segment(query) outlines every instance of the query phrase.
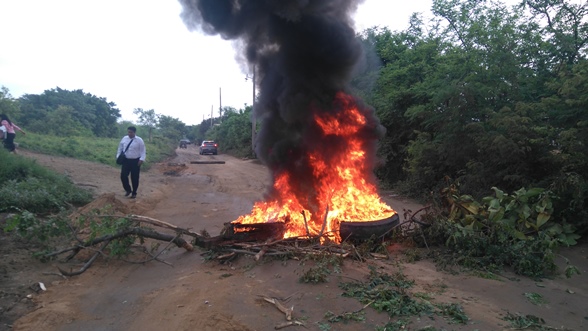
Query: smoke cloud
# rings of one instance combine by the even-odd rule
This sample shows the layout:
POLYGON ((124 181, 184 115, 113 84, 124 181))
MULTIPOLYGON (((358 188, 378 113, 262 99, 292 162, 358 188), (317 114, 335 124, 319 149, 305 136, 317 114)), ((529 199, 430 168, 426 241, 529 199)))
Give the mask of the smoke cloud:
MULTIPOLYGON (((250 68, 255 68, 259 91, 259 95, 254 108, 255 116, 261 123, 256 142, 256 154, 270 169, 275 175, 286 170, 294 178, 300 192, 309 192, 317 178, 310 167, 307 157, 309 151, 319 152, 327 157, 337 146, 346 144, 345 140, 332 136, 324 136, 315 124, 314 116, 320 112, 333 113, 341 111, 342 103, 334 100, 338 92, 350 93, 349 82, 355 67, 364 58, 363 50, 354 30, 352 15, 362 1, 352 0, 179 0, 183 7, 182 18, 188 28, 212 35, 218 35, 239 45, 239 56, 246 60, 250 68)), ((371 157, 365 171, 371 172, 375 156, 376 141, 383 133, 383 129, 370 107, 355 99, 361 112, 365 114, 367 122, 359 134, 365 142, 363 148, 371 157)))

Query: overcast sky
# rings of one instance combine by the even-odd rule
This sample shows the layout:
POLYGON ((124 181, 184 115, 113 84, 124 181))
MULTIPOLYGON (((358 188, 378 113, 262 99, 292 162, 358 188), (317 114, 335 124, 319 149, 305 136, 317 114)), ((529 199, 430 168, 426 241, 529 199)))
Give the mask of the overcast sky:
MULTIPOLYGON (((222 106, 231 106, 239 109, 252 103, 252 82, 245 80, 246 74, 238 65, 231 42, 216 36, 207 36, 188 30, 180 18, 181 6, 177 0, 0 0, 0 85, 8 88, 14 98, 26 94, 40 94, 46 90, 58 87, 68 90, 79 89, 115 103, 121 111, 122 118, 134 121, 134 108, 154 109, 156 113, 172 116, 190 125, 199 123, 209 117, 212 108, 218 117, 220 87, 222 94, 222 106)), ((412 12, 429 13, 432 0, 393 1, 389 0, 366 0, 355 15, 357 32, 372 26, 387 26, 393 30, 405 29, 412 12)))

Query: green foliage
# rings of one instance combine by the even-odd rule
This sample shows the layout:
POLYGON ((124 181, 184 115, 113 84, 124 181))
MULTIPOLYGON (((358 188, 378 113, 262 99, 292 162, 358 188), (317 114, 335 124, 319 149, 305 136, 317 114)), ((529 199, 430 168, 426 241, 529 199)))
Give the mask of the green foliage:
POLYGON ((365 313, 364 311, 354 312, 349 312, 337 315, 330 311, 324 314, 326 315, 323 317, 327 318, 328 322, 332 323, 336 323, 341 322, 345 324, 352 321, 359 322, 365 321, 365 313))
POLYGON ((8 89, 3 85, 0 89, 0 114, 6 114, 10 119, 15 119, 18 113, 19 109, 19 105, 17 101, 13 98, 8 89))
POLYGON ((546 273, 554 272, 557 268, 554 261, 556 251, 559 247, 574 245, 579 236, 571 225, 557 223, 552 216, 554 211, 552 201, 554 197, 552 192, 537 188, 529 189, 521 189, 509 195, 494 187, 494 195, 483 198, 481 203, 467 195, 460 195, 455 184, 443 189, 445 209, 441 211, 440 217, 431 227, 426 230, 430 238, 445 245, 448 250, 447 255, 437 257, 438 264, 445 267, 455 264, 468 268, 495 272, 506 266, 512 267, 516 273, 532 277, 544 277, 546 273))
POLYGON ((413 15, 406 30, 392 32, 386 29, 373 28, 362 33, 360 37, 368 53, 365 66, 352 81, 354 92, 374 107, 381 122, 387 129, 385 137, 380 141, 379 154, 383 164, 375 171, 387 186, 395 185, 406 194, 423 198, 443 187, 445 175, 459 180, 463 192, 477 199, 486 195, 488 187, 500 187, 510 192, 522 187, 538 187, 553 191, 558 197, 553 203, 553 216, 560 222, 573 225, 582 233, 588 232, 588 144, 588 119, 586 91, 588 87, 588 62, 586 57, 588 46, 588 24, 586 7, 566 0, 552 2, 540 0, 526 1, 524 5, 509 7, 501 3, 460 0, 434 0, 432 8, 434 17, 426 23, 417 15, 413 15))
POLYGON ((178 119, 170 116, 162 115, 159 118, 159 130, 164 137, 170 140, 177 142, 185 136, 186 132, 186 125, 178 119))
POLYGON ((44 253, 43 249, 48 249, 51 245, 53 239, 68 237, 71 233, 69 221, 64 212, 46 218, 42 218, 30 212, 25 210, 8 218, 6 223, 3 227, 3 231, 9 233, 14 232, 26 241, 37 244, 41 249, 33 254, 38 257, 43 258, 44 253))
POLYGON ((78 135, 94 135, 100 137, 113 137, 116 133, 115 126, 117 120, 120 116, 120 111, 113 102, 109 102, 105 99, 79 90, 70 91, 58 88, 44 91, 41 95, 26 94, 18 99, 20 106, 20 111, 17 115, 17 123, 23 128, 35 132, 45 134, 51 134, 59 136, 78 135))
MULTIPOLYGON (((432 304, 421 296, 419 299, 416 295, 411 295, 410 290, 414 284, 414 281, 408 280, 405 275, 401 272, 391 275, 377 271, 374 267, 370 266, 370 273, 366 282, 357 281, 345 283, 340 283, 339 286, 343 291, 343 296, 357 298, 362 304, 366 304, 380 312, 385 312, 391 317, 403 317, 433 313, 444 317, 451 323, 456 323, 465 324, 470 319, 464 314, 462 306, 455 304, 432 304)), ((403 319, 387 323, 384 329, 399 330, 406 326, 409 323, 403 319)))
POLYGON ((363 304, 371 303, 370 306, 380 312, 384 311, 392 317, 399 316, 406 316, 418 314, 426 312, 432 312, 432 306, 426 303, 417 301, 410 296, 407 290, 413 286, 414 282, 407 280, 405 276, 400 272, 394 275, 390 275, 377 272, 374 267, 370 267, 370 273, 367 282, 358 282, 340 283, 339 286, 343 291, 343 296, 356 298, 363 304))
POLYGON ((445 317, 451 324, 466 324, 469 319, 466 314, 465 314, 461 305, 453 303, 450 304, 444 303, 434 305, 438 308, 437 313, 438 314, 445 317))
POLYGON ((513 329, 523 329, 544 331, 549 330, 568 330, 566 329, 556 328, 545 325, 545 321, 541 318, 533 315, 527 314, 529 315, 513 314, 508 311, 506 315, 503 319, 506 321, 508 321, 513 329))
MULTIPOLYGON (((100 215, 101 211, 96 210, 92 214, 79 218, 77 226, 81 229, 89 229, 88 237, 86 241, 89 242, 99 237, 116 234, 130 228, 135 225, 134 222, 124 217, 95 217, 96 215, 100 215)), ((137 239, 143 240, 135 235, 127 235, 120 238, 115 239, 110 242, 108 246, 109 250, 109 255, 113 257, 122 257, 127 256, 130 252, 130 247, 137 239)))
POLYGON ((299 282, 304 283, 311 283, 315 284, 320 283, 324 283, 328 282, 328 277, 332 272, 339 273, 341 272, 340 268, 343 262, 342 258, 338 256, 333 254, 325 253, 326 254, 310 255, 305 257, 300 263, 308 263, 310 259, 310 261, 315 261, 314 265, 305 270, 299 278, 299 282))
POLYGON ((20 156, 7 153, 5 150, 0 150, 0 157, 2 164, 0 168, 0 211, 13 210, 27 210, 34 213, 41 213, 56 212, 60 210, 69 208, 70 205, 81 205, 87 203, 91 200, 91 194, 88 192, 75 186, 68 178, 64 177, 38 165, 32 160, 20 156))
POLYGON ((548 301, 541 295, 537 293, 531 292, 525 292, 524 295, 527 299, 530 302, 535 305, 539 305, 548 303, 548 301))
POLYGON ((137 108, 132 112, 139 117, 138 122, 142 125, 147 128, 148 134, 148 139, 151 143, 152 139, 153 130, 158 126, 161 115, 156 113, 153 109, 148 110, 144 110, 141 108, 137 108))
MULTIPOLYGON (((29 132, 25 135, 18 135, 17 140, 19 146, 25 149, 45 154, 70 157, 113 166, 116 166, 115 159, 116 153, 121 137, 117 138, 98 138, 90 136, 82 136, 62 137, 38 134, 29 132)), ((145 141, 147 152, 147 161, 142 167, 147 170, 154 163, 167 158, 172 154, 176 147, 176 141, 161 139, 156 139, 152 142, 145 141)))
POLYGON ((219 147, 223 153, 228 153, 238 157, 252 157, 251 142, 251 132, 252 128, 251 117, 251 109, 250 107, 242 111, 236 112, 238 111, 225 108, 225 114, 220 125, 216 125, 207 131, 205 136, 201 138, 213 140, 219 143, 219 147))
POLYGON ((408 329, 409 321, 408 321, 404 319, 399 319, 399 320, 388 322, 383 326, 380 326, 376 327, 375 331, 397 331, 406 330, 408 329))

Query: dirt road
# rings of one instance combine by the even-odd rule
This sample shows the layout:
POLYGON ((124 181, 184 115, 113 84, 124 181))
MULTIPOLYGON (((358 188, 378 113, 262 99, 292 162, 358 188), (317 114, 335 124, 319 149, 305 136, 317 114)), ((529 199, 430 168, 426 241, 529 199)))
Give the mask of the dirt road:
MULTIPOLYGON (((284 315, 272 305, 262 300, 260 296, 290 298, 286 305, 294 307, 294 317, 304 322, 308 330, 373 330, 389 321, 387 316, 370 308, 366 309, 366 320, 362 322, 340 323, 326 323, 325 312, 338 314, 360 310, 363 306, 357 300, 342 297, 337 282, 363 278, 368 272, 368 264, 393 275, 400 270, 416 283, 413 292, 426 293, 434 302, 460 303, 471 321, 466 325, 451 324, 439 317, 412 318, 414 331, 426 326, 455 330, 506 330, 510 325, 502 319, 506 312, 534 315, 543 318, 549 326, 580 330, 588 328, 588 293, 586 246, 565 253, 584 273, 569 280, 559 277, 541 283, 507 274, 499 279, 484 279, 465 274, 453 275, 437 271, 430 261, 403 263, 401 253, 389 260, 374 260, 358 262, 347 259, 340 274, 331 274, 329 283, 315 285, 298 283, 298 278, 309 267, 300 261, 267 259, 257 262, 253 258, 243 257, 228 265, 206 261, 200 249, 190 252, 174 247, 159 257, 174 266, 153 261, 145 264, 132 264, 121 261, 101 259, 82 275, 66 279, 53 275, 42 275, 40 271, 55 270, 55 264, 47 264, 44 270, 29 271, 27 280, 44 280, 48 291, 32 294, 36 309, 14 323, 13 330, 271 330, 285 321, 284 315), (547 303, 540 305, 529 303, 524 293, 541 293, 547 303)), ((188 149, 177 149, 177 157, 142 173, 137 200, 125 199, 118 177, 120 169, 71 159, 24 153, 45 165, 69 176, 79 185, 90 188, 100 197, 94 204, 119 202, 128 213, 141 214, 197 231, 205 229, 212 235, 218 235, 224 224, 250 212, 253 202, 261 199, 269 182, 267 169, 255 161, 238 159, 225 155, 199 156, 195 147, 189 145, 188 149), (197 160, 225 160, 225 164, 190 164, 197 160)), ((417 209, 418 204, 383 193, 382 197, 396 210, 417 209)), ((285 329, 303 330, 299 325, 285 329)), ((390 248, 396 252, 403 247, 390 248)))

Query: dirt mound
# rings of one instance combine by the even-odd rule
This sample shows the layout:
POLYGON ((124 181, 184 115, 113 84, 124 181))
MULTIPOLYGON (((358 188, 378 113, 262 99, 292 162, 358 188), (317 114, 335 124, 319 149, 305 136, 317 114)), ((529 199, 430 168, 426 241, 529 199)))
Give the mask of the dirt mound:
POLYGON ((99 212, 103 215, 105 213, 111 215, 125 215, 129 213, 129 207, 115 197, 115 193, 107 193, 101 195, 97 198, 91 202, 75 211, 70 217, 73 220, 78 220, 80 216, 87 215, 93 213, 99 212))

